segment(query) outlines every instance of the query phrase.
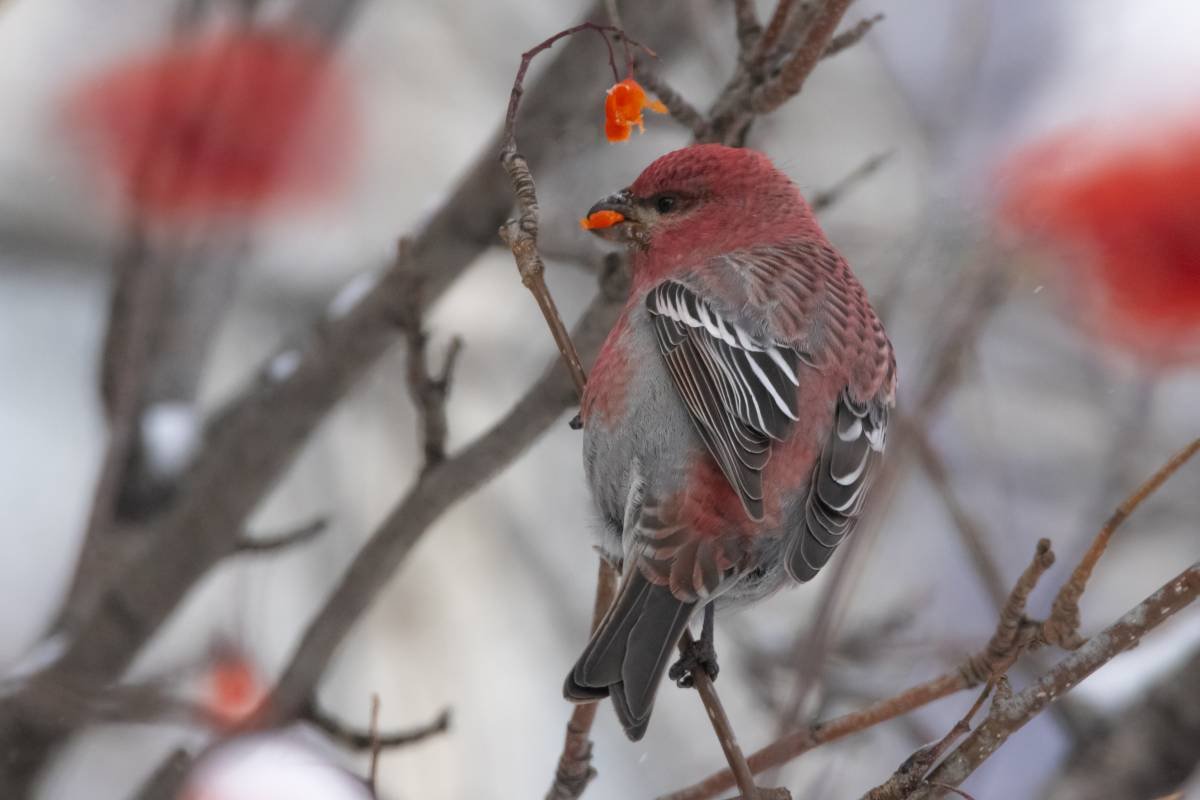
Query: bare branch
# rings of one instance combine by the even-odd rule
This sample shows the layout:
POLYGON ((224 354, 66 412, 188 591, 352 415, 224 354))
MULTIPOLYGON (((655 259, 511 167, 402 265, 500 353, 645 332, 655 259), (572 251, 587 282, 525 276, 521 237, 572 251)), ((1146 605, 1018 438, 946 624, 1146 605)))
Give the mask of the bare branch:
POLYGON ((1188 657, 1156 679, 1148 691, 1141 693, 1091 735, 1077 740, 1063 767, 1041 796, 1053 800, 1090 800, 1104 796, 1158 798, 1184 784, 1200 763, 1200 750, 1194 743, 1200 740, 1200 646, 1195 646, 1188 657))
POLYGON ((768 24, 761 37, 756 44, 753 52, 750 57, 750 67, 752 74, 761 75, 765 70, 766 60, 779 43, 792 17, 792 12, 795 5, 795 0, 778 0, 776 7, 768 24))
POLYGON ((1004 582, 999 569, 986 544, 986 536, 981 524, 961 501, 950 484, 948 468, 923 429, 902 419, 901 425, 909 436, 908 442, 926 476, 945 507, 974 568, 996 609, 1002 608, 1005 600, 1004 582))
MULTIPOLYGON (((372 792, 376 792, 379 761, 382 748, 379 717, 380 707, 379 694, 373 693, 371 697, 371 709, 369 729, 370 744, 369 748, 370 758, 367 783, 372 792)), ((449 719, 449 713, 447 709, 442 712, 442 721, 448 727, 449 719)))
MULTIPOLYGON (((394 267, 373 283, 356 304, 323 322, 303 348, 282 352, 259 381, 237 397, 208 423, 198 456, 182 480, 169 507, 156 522, 154 540, 133 554, 93 597, 72 596, 66 609, 75 633, 62 659, 18 694, 38 695, 44 685, 85 676, 99 688, 115 681, 188 592, 220 560, 237 551, 247 518, 281 477, 327 413, 399 337, 395 325, 397 292, 410 278, 394 267)), ((494 239, 494 232, 512 208, 508 180, 494 165, 497 145, 494 141, 468 169, 453 192, 412 241, 413 268, 430 303, 443 293, 494 239)), ((532 164, 551 163, 566 145, 561 125, 544 125, 545 119, 587 119, 594 100, 587 92, 561 92, 561 84, 574 85, 595 72, 592 46, 570 43, 563 47, 543 79, 530 87, 523 114, 532 131, 524 142, 532 164)), ((12 746, 0 771, 0 794, 23 795, 56 745, 72 732, 73 724, 51 716, 28 713, 27 697, 0 697, 0 740, 12 746)), ((674 18, 655 7, 636 4, 625 10, 628 24, 652 37, 673 28, 674 18)), ((528 403, 520 423, 539 430, 533 418, 548 413, 547 426, 569 399, 560 396, 534 411, 528 403)), ((534 435, 526 428, 512 433, 522 446, 534 435)), ((681 37, 664 37, 664 50, 683 46, 681 37)), ((503 465, 495 462, 482 471, 491 476, 503 465)))
POLYGON ((398 731, 381 733, 375 726, 365 731, 359 730, 345 724, 326 712, 319 709, 314 702, 309 704, 303 711, 300 718, 314 725, 338 743, 352 750, 373 752, 381 748, 399 748, 420 742, 430 737, 445 732, 450 728, 450 709, 443 710, 434 720, 414 728, 398 731))
POLYGON ((736 33, 740 50, 744 56, 750 52, 762 29, 757 16, 754 0, 734 0, 734 4, 736 27, 736 33))
POLYGON ((699 111, 656 73, 644 65, 639 59, 635 64, 635 77, 646 89, 660 99, 667 108, 672 118, 691 131, 695 137, 701 137, 706 129, 708 122, 699 111))
MULTIPOLYGON (((546 800, 576 800, 581 797, 588 784, 597 774, 591 763, 593 745, 590 739, 590 732, 599 704, 594 702, 576 705, 567 725, 563 749, 551 788, 546 795, 546 800)), ((617 590, 617 575, 615 570, 605 559, 599 559, 596 593, 590 630, 596 630, 612 602, 617 590)))
POLYGON ((749 108, 757 114, 768 113, 776 109, 789 99, 799 93, 808 76, 826 52, 841 19, 852 0, 826 0, 816 14, 804 40, 782 67, 778 76, 755 90, 748 99, 749 108))
MULTIPOLYGON (((440 372, 435 375, 429 370, 427 354, 428 334, 423 326, 421 291, 415 279, 405 293, 407 299, 402 308, 398 321, 407 343, 406 383, 420 422, 423 456, 422 475, 445 459, 445 449, 448 432, 446 408, 454 367, 462 347, 462 340, 455 336, 448 346, 440 372)), ((409 243, 402 238, 398 246, 398 263, 407 264, 411 256, 409 243)))
MULTIPOLYGON (((993 680, 1011 665, 1033 634, 1023 625, 1025 602, 1033 586, 1054 560, 1047 541, 1043 540, 1039 544, 1031 563, 1015 584, 991 639, 984 649, 968 659, 956 669, 861 710, 824 722, 817 723, 790 733, 750 755, 746 762, 755 774, 783 764, 817 747, 869 728, 957 692, 993 680)), ((662 796, 658 800, 705 800, 733 787, 735 783, 732 772, 725 770, 713 774, 693 786, 662 796)))
MULTIPOLYGON (((953 787, 959 785, 1012 735, 1047 706, 1096 670, 1120 654, 1133 647, 1150 631, 1195 600, 1200 592, 1200 562, 1184 571, 1061 661, 1032 685, 1008 700, 995 702, 983 723, 930 774, 929 782, 953 787)), ((931 785, 914 793, 913 800, 927 800, 941 795, 942 789, 931 785)))
POLYGON ((511 92, 504 125, 500 161, 509 176, 517 203, 518 216, 505 222, 500 228, 500 236, 512 251, 522 282, 534 296, 575 385, 578 393, 582 398, 586 378, 579 356, 544 281, 544 263, 538 249, 539 209, 534 181, 527 161, 518 151, 516 137, 517 116, 523 91, 523 81, 532 59, 561 39, 583 31, 596 31, 608 43, 608 33, 617 34, 630 44, 644 50, 653 56, 653 52, 635 42, 619 29, 588 22, 560 31, 522 54, 511 92))
POLYGON ((263 554, 272 553, 314 540, 328 528, 329 520, 325 517, 318 517, 291 530, 267 536, 248 536, 243 538, 237 546, 237 552, 244 554, 263 554))
POLYGON ((1086 640, 1079 635, 1080 617, 1078 602, 1085 590, 1093 570, 1106 549, 1114 533, 1140 505, 1200 450, 1200 438, 1197 438, 1175 455, 1128 497, 1122 502, 1105 523, 1067 582, 1060 590, 1054 601, 1051 612, 1043 631, 1043 638, 1045 642, 1073 650, 1081 646, 1086 640))
POLYGON ((833 37, 823 53, 822 58, 829 58, 855 45, 878 23, 885 19, 884 14, 877 14, 870 17, 862 19, 854 25, 833 37))
MULTIPOLYGON (((710 677, 704 670, 700 669, 690 675, 694 686, 700 695, 741 796, 742 800, 760 800, 760 789, 755 785, 754 775, 747 762, 726 712, 710 677)), ((685 630, 679 642, 680 653, 684 653, 695 644, 689 631, 685 630)))
MULTIPOLYGON (((862 800, 904 800, 923 780, 926 774, 952 744, 971 730, 970 723, 992 691, 993 684, 989 682, 963 717, 951 729, 944 737, 934 744, 921 748, 906 759, 892 776, 884 783, 872 789, 863 796, 862 800)), ((1005 680, 1002 676, 999 681, 1005 680)))
POLYGON ((889 150, 870 157, 840 180, 831 186, 813 195, 810 201, 810 205, 814 213, 820 213, 827 210, 839 201, 851 190, 876 173, 881 166, 892 156, 893 151, 889 150))

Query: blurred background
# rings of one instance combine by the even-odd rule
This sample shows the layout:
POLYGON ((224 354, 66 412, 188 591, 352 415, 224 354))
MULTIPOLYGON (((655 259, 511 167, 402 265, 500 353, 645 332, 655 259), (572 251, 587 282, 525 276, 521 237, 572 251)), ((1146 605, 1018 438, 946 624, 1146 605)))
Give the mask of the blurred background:
MULTIPOLYGON (((859 0, 846 21, 886 14, 859 44, 821 63, 797 98, 752 126, 746 144, 764 151, 812 198, 833 192, 820 220, 881 309, 899 356, 902 411, 916 417, 932 459, 902 454, 865 527, 816 580, 717 623, 720 692, 748 751, 770 742, 782 726, 847 712, 945 671, 982 646, 995 625, 996 603, 1046 535, 1060 562, 1031 601, 1035 616, 1119 500, 1200 429, 1200 12, 1189 2, 914 0, 900 5, 859 0), (975 522, 968 536, 948 496, 975 522)), ((115 407, 140 404, 115 513, 149 529, 204 439, 203 422, 265 374, 286 379, 315 322, 343 313, 394 257, 398 236, 420 233, 471 171, 489 166, 521 51, 597 10, 583 3, 360 0, 269 2, 0 0, 0 503, 0 697, 13 695, 70 644, 60 614, 79 565, 115 407), (115 331, 124 275, 145 263, 166 265, 169 315, 146 327, 115 331), (123 397, 119 352, 147 353, 140 398, 123 397)), ((375 693, 383 731, 420 726, 451 709, 448 731, 381 755, 377 791, 384 798, 540 797, 551 781, 568 713, 560 682, 585 640, 594 588, 593 519, 569 412, 501 475, 435 522, 345 639, 319 687, 319 706, 347 725, 366 730, 375 693)), ((325 528, 303 545, 224 559, 205 575, 131 664, 126 682, 159 686, 221 714, 265 692, 347 565, 418 474, 422 454, 399 345, 355 381, 253 515, 250 529, 265 536, 323 519, 325 528)), ((1149 797, 1109 776, 1086 757, 1155 692, 1169 692, 1175 717, 1138 716, 1146 737, 1200 735, 1200 612, 1184 611, 1019 733, 963 787, 976 798, 1149 797)), ((553 51, 534 62, 529 79, 591 111, 522 121, 538 183, 549 284, 568 323, 593 296, 603 247, 576 224, 593 201, 629 183, 655 156, 689 142, 689 131, 661 116, 628 143, 606 143, 601 108, 611 75, 599 40, 579 43, 589 69, 553 71, 553 51)), ((465 204, 447 235, 482 242, 468 269, 435 299, 426 320, 435 366, 454 335, 464 340, 448 403, 449 451, 470 443, 510 409, 557 351, 484 212, 465 204)), ((1200 556, 1200 468, 1187 466, 1120 531, 1084 599, 1084 633, 1098 631, 1200 556)), ((724 764, 696 697, 664 686, 646 740, 628 743, 607 706, 596 719, 593 798, 652 797, 694 782, 724 764)), ((362 796, 366 757, 347 753, 310 725, 254 738, 254 752, 208 760, 190 795, 211 800, 362 796)), ((213 730, 179 718, 96 723, 67 741, 40 774, 34 798, 129 798, 170 751, 209 743, 213 730)), ((776 775, 798 798, 856 798, 961 717, 974 697, 965 693, 801 757, 776 775)), ((629 33, 660 53, 657 73, 701 108, 718 94, 738 55, 730 1, 697 0, 626 11, 629 33)), ((1136 738, 1127 759, 1160 776, 1165 769, 1136 738)), ((1042 653, 1012 674, 1018 688, 1054 659, 1042 653)), ((1172 763, 1177 786, 1200 760, 1198 745, 1172 763)))

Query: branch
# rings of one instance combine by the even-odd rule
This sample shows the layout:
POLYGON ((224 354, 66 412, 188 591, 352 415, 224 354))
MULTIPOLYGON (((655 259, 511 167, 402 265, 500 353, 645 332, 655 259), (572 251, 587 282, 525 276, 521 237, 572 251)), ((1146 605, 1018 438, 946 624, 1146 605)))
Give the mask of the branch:
MULTIPOLYGON (((591 766, 592 744, 589 735, 600 703, 582 703, 575 707, 567 725, 563 748, 551 787, 545 796, 545 800, 576 800, 581 797, 588 784, 596 776, 596 770, 591 766)), ((595 631, 612 602, 617 590, 617 575, 615 570, 605 559, 599 559, 597 585, 590 631, 595 631)))
POLYGON ((1102 796, 1159 798, 1179 787, 1194 773, 1200 760, 1200 749, 1193 744, 1200 740, 1200 647, 1195 647, 1189 657, 1155 680, 1151 688, 1134 699, 1117 715, 1105 720, 1101 729, 1085 739, 1077 740, 1073 752, 1042 796, 1050 800, 1090 800, 1102 796))
POLYGON ((634 65, 635 78, 650 92, 663 102, 672 118, 692 132, 693 136, 699 138, 703 135, 708 123, 702 114, 673 88, 639 60, 634 65))
POLYGON ((392 732, 380 732, 375 726, 365 731, 348 726, 329 714, 319 709, 314 702, 309 704, 303 711, 299 718, 314 725, 335 741, 349 749, 368 752, 381 748, 399 748, 414 744, 449 730, 451 714, 449 709, 445 709, 432 721, 410 729, 392 732))
POLYGON ((861 20, 849 28, 833 37, 822 54, 822 58, 829 58, 855 45, 878 23, 885 19, 885 15, 880 13, 861 20))
MULTIPOLYGON (((1031 564, 1014 585, 992 638, 984 649, 953 670, 859 711, 802 728, 778 739, 749 757, 747 763, 755 774, 783 764, 817 747, 869 728, 962 690, 971 688, 992 679, 1015 660, 1015 649, 1018 645, 1014 621, 1023 619, 1026 599, 1032 586, 1053 560, 1053 554, 1042 540, 1031 564)), ((658 800, 705 800, 733 787, 735 783, 732 773, 727 770, 713 774, 693 786, 662 796, 658 800)))
MULTIPOLYGON (((693 684, 700 696, 740 794, 741 800, 760 800, 761 793, 755 782, 753 773, 748 765, 733 728, 713 683, 707 672, 702 669, 693 672, 690 676, 693 684)), ((682 655, 694 644, 690 631, 685 630, 679 642, 679 649, 682 655)))
POLYGON ((1085 590, 1089 579, 1097 563, 1106 550, 1113 534, 1140 505, 1200 450, 1200 438, 1197 438, 1174 456, 1127 498, 1122 502, 1105 523, 1067 582, 1060 590, 1054 601, 1051 613, 1043 632, 1043 639, 1047 643, 1073 650, 1081 646, 1085 640, 1079 636, 1080 616, 1078 602, 1085 590))
MULTIPOLYGON (((872 789, 863 796, 862 800, 904 800, 922 781, 929 770, 953 743, 971 731, 970 723, 992 691, 994 685, 989 682, 965 715, 951 729, 944 737, 934 744, 921 748, 904 761, 894 774, 884 783, 872 789)), ((1011 695, 1006 679, 1002 677, 997 680, 997 694, 1003 690, 1006 694, 1011 695)))
POLYGON ((852 0, 825 0, 813 11, 811 21, 807 20, 802 38, 775 76, 762 80, 733 80, 715 104, 707 137, 711 141, 724 141, 739 134, 753 116, 770 113, 800 92, 808 76, 823 56, 841 19, 852 0))
POLYGON ((244 554, 263 554, 272 553, 314 540, 328 528, 329 520, 325 517, 318 517, 306 523, 289 531, 267 536, 247 536, 242 538, 237 546, 237 552, 244 554))
POLYGON ((795 0, 778 0, 776 7, 765 30, 755 46, 754 50, 750 57, 750 67, 752 74, 761 76, 765 71, 766 63, 769 56, 779 43, 792 17, 792 12, 795 5, 795 0))
POLYGON ((736 27, 736 33, 742 55, 748 54, 762 30, 755 7, 754 0, 734 0, 734 4, 736 27))
MULTIPOLYGON (((1112 535, 1112 531, 1200 449, 1200 440, 1194 441, 1173 457, 1118 507, 1053 603, 1051 617, 1040 623, 1026 618, 1026 600, 1055 559, 1048 539, 1039 540, 1033 559, 1012 588, 1001 611, 998 624, 987 646, 955 671, 874 706, 866 716, 852 715, 785 736, 749 757, 748 762, 754 773, 776 766, 831 740, 876 724, 955 691, 1000 679, 1026 649, 1050 642, 1063 631, 1077 637, 1078 616, 1063 612, 1060 601, 1064 591, 1086 588, 1086 579, 1112 535), (828 732, 838 721, 849 721, 849 727, 837 727, 837 737, 828 732)), ((1125 634, 1112 640, 1121 646, 1114 649, 1090 639, 1077 653, 1091 667, 1071 682, 1057 680, 1055 692, 1043 697, 1031 716, 1117 654, 1134 645, 1144 633, 1162 622, 1162 617, 1150 620, 1142 616, 1134 639, 1125 634), (1106 658, 1094 661, 1096 648, 1105 648, 1106 658)), ((1153 597, 1172 589, 1180 596, 1159 601, 1152 608, 1167 616, 1187 605, 1200 589, 1200 565, 1195 565, 1153 597), (1179 606, 1173 605, 1190 592, 1192 596, 1179 606)), ((724 770, 691 787, 665 796, 659 800, 702 800, 734 786, 732 773, 724 770)), ((972 770, 996 749, 1009 734, 1028 721, 1026 717, 999 738, 975 749, 972 770)), ((944 763, 926 781, 954 787, 971 771, 954 780, 954 775, 941 774, 944 763)), ((1059 669, 1072 660, 1067 658, 1034 685, 1041 686, 1053 675, 1078 675, 1077 668, 1059 669)), ((1129 616, 1138 612, 1137 608, 1105 633, 1116 631, 1129 616)), ((956 753, 967 747, 973 739, 968 739, 956 753)))
MULTIPOLYGON (((327 413, 396 340, 396 290, 411 279, 393 266, 345 313, 325 320, 303 348, 281 352, 263 378, 236 398, 207 425, 202 448, 156 527, 158 535, 88 601, 73 596, 67 610, 75 635, 57 674, 47 676, 48 682, 79 673, 101 686, 115 681, 188 592, 220 560, 236 551, 248 517, 288 468, 327 413)), ((494 239, 494 233, 512 208, 507 177, 494 165, 498 139, 487 145, 447 200, 412 241, 413 274, 419 279, 428 303, 440 296, 494 239)), ((553 163, 573 139, 547 120, 589 119, 594 99, 586 92, 562 92, 561 85, 577 85, 595 72, 592 48, 570 41, 527 94, 523 115, 532 131, 524 142, 531 165, 553 163)), ((0 794, 20 795, 70 728, 52 718, 28 718, 19 698, 0 698, 0 741, 11 755, 0 767, 0 794)), ((625 11, 626 22, 652 38, 674 28, 674 17, 651 4, 635 4, 625 11)), ((665 36, 663 52, 683 46, 681 37, 665 36)))
MULTIPOLYGON (((426 351, 428 335, 423 326, 421 294, 415 280, 406 293, 408 299, 402 310, 398 322, 407 342, 407 360, 406 383, 420 422, 423 457, 421 475, 443 461, 448 433, 446 407, 454 367, 462 347, 462 340, 455 336, 448 346, 440 372, 436 376, 430 372, 426 351)), ((398 247, 398 262, 406 263, 410 260, 409 243, 402 239, 398 247)))
POLYGON ((1144 636, 1178 611, 1186 607, 1200 595, 1200 562, 1188 568, 1061 661, 1032 685, 1009 699, 995 702, 983 723, 933 771, 927 782, 941 785, 922 788, 912 795, 913 800, 925 800, 940 796, 944 786, 955 787, 963 781, 1013 734, 1052 702, 1116 656, 1137 645, 1144 636))
POLYGON ((907 433, 906 441, 916 455, 916 459, 949 515, 974 568, 996 609, 1002 606, 1005 594, 1004 581, 997 565, 986 544, 986 536, 982 525, 963 504, 950 484, 949 469, 923 429, 902 418, 901 426, 907 433))
POLYGON ((810 201, 810 206, 814 213, 820 213, 827 210, 843 198, 845 194, 875 173, 885 162, 891 158, 893 151, 889 150, 870 157, 848 174, 833 185, 813 195, 810 201))
MULTIPOLYGON (((434 467, 397 504, 354 559, 321 610, 310 623, 273 693, 274 720, 286 720, 301 708, 351 624, 367 608, 397 570, 422 534, 443 512, 502 470, 538 437, 576 400, 571 377, 555 363, 535 382, 509 413, 478 439, 434 467)), ((623 301, 623 289, 613 281, 592 301, 575 329, 574 340, 587 357, 593 356, 614 322, 623 301)))

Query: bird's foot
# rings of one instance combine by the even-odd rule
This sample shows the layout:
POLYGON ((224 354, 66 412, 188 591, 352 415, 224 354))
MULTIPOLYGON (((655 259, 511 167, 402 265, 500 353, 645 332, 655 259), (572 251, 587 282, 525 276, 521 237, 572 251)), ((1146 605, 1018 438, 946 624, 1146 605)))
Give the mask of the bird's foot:
POLYGON ((715 680, 719 672, 719 668, 715 648, 711 637, 701 637, 701 640, 691 640, 685 644, 680 658, 669 668, 668 677, 676 682, 677 686, 684 688, 694 687, 695 675, 702 671, 707 674, 710 680, 715 680))

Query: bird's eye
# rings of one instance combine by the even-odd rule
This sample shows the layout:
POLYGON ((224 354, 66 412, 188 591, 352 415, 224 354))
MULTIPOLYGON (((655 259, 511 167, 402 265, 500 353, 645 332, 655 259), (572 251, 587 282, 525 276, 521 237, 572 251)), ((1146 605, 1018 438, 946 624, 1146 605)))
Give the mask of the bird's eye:
POLYGON ((664 214, 672 211, 675 207, 677 202, 677 198, 671 195, 661 195, 656 200, 655 205, 657 212, 664 214))

